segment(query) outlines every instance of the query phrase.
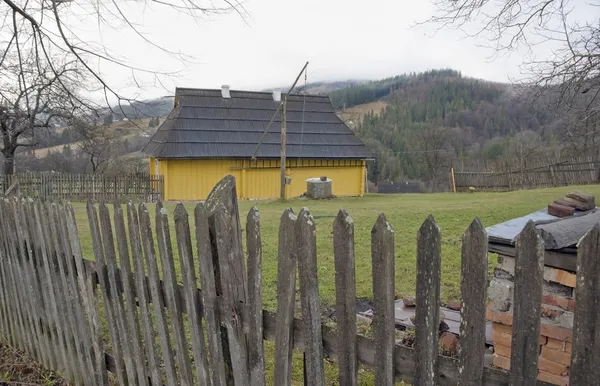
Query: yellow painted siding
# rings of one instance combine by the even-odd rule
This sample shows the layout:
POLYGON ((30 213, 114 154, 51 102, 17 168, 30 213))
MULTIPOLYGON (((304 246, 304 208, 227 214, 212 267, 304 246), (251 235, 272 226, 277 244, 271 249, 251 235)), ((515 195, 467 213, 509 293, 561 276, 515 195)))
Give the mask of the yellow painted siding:
MULTIPOLYGON (((275 160, 260 160, 254 163, 247 160, 240 160, 222 159, 220 160, 159 160, 158 165, 158 172, 164 176, 165 188, 165 200, 202 200, 207 197, 214 185, 226 175, 232 175, 236 178, 238 195, 239 199, 254 199, 279 198, 279 181, 280 177, 279 162, 275 160)), ((337 196, 362 196, 364 191, 365 166, 364 161, 358 160, 288 160, 287 175, 292 178, 291 184, 287 186, 286 193, 288 197, 298 197, 306 191, 306 179, 325 176, 333 180, 333 194, 337 196)), ((150 159, 150 173, 156 173, 154 160, 150 159)))

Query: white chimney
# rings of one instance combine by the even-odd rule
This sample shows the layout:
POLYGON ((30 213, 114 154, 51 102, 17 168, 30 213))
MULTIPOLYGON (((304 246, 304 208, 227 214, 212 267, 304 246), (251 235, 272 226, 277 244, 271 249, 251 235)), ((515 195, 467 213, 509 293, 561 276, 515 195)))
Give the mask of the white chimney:
POLYGON ((230 94, 229 85, 222 85, 222 91, 221 89, 222 98, 227 99, 231 98, 230 94))
POLYGON ((280 102, 281 100, 281 91, 274 90, 272 94, 273 100, 276 102, 280 102))

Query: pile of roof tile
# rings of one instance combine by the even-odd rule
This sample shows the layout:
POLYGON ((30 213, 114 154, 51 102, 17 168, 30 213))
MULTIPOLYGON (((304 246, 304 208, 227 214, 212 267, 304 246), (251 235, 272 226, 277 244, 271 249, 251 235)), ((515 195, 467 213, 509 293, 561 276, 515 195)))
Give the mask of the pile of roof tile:
POLYGON ((548 214, 559 217, 567 217, 572 216, 575 212, 588 211, 595 208, 595 197, 587 193, 580 191, 571 191, 563 198, 555 201, 548 205, 548 214))

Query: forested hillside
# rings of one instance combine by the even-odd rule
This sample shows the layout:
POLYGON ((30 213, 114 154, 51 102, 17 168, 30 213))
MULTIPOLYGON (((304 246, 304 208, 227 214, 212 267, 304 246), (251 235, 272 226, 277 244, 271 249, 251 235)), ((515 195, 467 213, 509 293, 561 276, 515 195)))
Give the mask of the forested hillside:
POLYGON ((356 132, 369 146, 377 160, 369 165, 369 178, 373 181, 400 181, 412 179, 431 181, 447 172, 449 166, 460 161, 472 164, 482 160, 491 160, 503 157, 523 157, 555 150, 557 141, 563 135, 558 128, 563 124, 556 119, 554 113, 541 101, 528 97, 532 90, 518 89, 513 86, 464 77, 459 72, 452 70, 436 70, 418 74, 408 74, 336 90, 330 94, 333 102, 339 109, 383 99, 387 105, 380 113, 367 113, 356 128, 356 132))

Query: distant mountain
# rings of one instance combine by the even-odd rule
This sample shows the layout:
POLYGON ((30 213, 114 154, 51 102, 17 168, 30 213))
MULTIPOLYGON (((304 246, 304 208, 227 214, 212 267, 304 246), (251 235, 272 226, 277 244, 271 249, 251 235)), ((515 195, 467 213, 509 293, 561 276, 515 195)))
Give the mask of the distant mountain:
POLYGON ((138 101, 128 104, 125 103, 121 105, 112 106, 113 114, 115 120, 122 120, 124 117, 130 120, 167 116, 173 108, 174 101, 174 97, 170 96, 166 96, 160 98, 138 101))
MULTIPOLYGON (((344 81, 324 81, 307 83, 306 86, 301 82, 294 88, 294 93, 305 91, 309 94, 326 95, 331 93, 336 90, 359 85, 369 82, 368 80, 346 80, 344 81)), ((262 91, 278 91, 287 92, 291 86, 291 84, 287 86, 283 86, 272 88, 265 89, 262 91)))

